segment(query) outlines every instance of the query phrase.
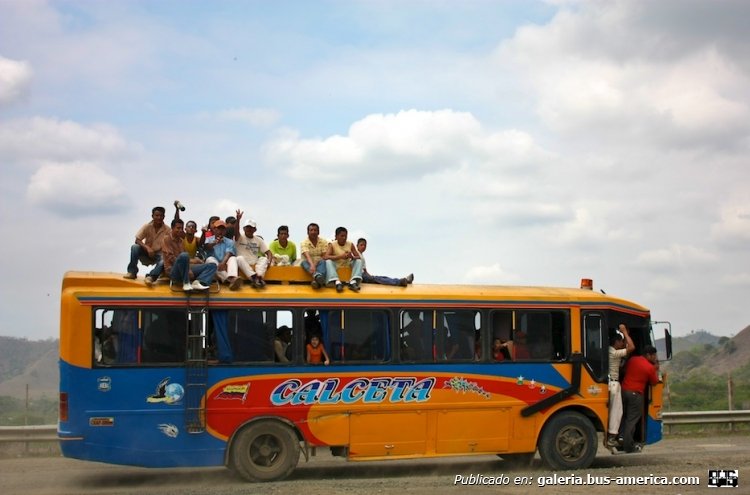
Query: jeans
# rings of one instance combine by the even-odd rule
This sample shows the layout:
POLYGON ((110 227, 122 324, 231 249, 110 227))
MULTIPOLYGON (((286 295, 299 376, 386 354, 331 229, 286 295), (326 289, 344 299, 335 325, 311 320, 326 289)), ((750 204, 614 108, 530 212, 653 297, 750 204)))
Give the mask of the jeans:
POLYGON ((216 273, 217 265, 210 263, 190 265, 190 259, 188 253, 184 252, 177 257, 171 270, 170 277, 172 281, 185 284, 190 282, 189 276, 191 271, 200 282, 204 285, 210 285, 216 273))
MULTIPOLYGON (((335 262, 331 260, 325 260, 326 272, 327 275, 326 280, 326 284, 339 282, 339 279, 335 262)), ((353 259, 351 266, 351 277, 349 282, 358 282, 362 280, 362 259, 353 259)))
POLYGON ((161 252, 156 252, 153 258, 149 257, 146 250, 138 244, 134 244, 131 246, 130 261, 127 268, 127 272, 133 274, 137 274, 138 270, 138 262, 140 261, 144 266, 148 266, 154 264, 156 265, 148 275, 155 279, 159 277, 163 270, 163 262, 161 252))
POLYGON ((362 272, 362 279, 363 283, 379 284, 384 285, 390 285, 397 286, 401 284, 401 279, 385 276, 375 276, 371 275, 367 272, 362 272))
MULTIPOLYGON (((326 260, 321 260, 317 262, 315 269, 315 273, 313 274, 313 278, 318 275, 326 276, 326 260)), ((310 269, 310 265, 307 260, 303 260, 301 263, 302 268, 309 274, 310 269)))
POLYGON ((643 394, 629 391, 622 391, 622 396, 624 409, 623 446, 625 452, 633 452, 635 445, 634 434, 636 428, 642 417, 644 402, 644 398, 643 394))

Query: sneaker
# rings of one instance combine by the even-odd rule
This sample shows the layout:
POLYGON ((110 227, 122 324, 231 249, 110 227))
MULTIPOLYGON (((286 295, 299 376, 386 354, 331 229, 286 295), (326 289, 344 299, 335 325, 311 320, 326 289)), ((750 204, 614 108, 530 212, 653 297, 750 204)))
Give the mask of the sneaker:
POLYGON ((230 290, 235 291, 239 290, 241 287, 243 282, 241 278, 240 277, 236 277, 235 279, 230 282, 229 286, 230 290))
POLYGON ((312 288, 317 289, 318 289, 324 285, 325 283, 323 276, 320 274, 316 274, 311 284, 312 288))
POLYGON ((609 436, 605 442, 605 446, 609 448, 617 447, 618 445, 617 438, 614 436, 609 436))
POLYGON ((154 280, 151 276, 146 276, 144 279, 145 285, 149 287, 151 287, 153 286, 155 281, 154 280))
POLYGON ((253 283, 254 287, 257 288, 262 288, 266 285, 265 284, 264 280, 258 277, 256 277, 253 283))
POLYGON ((193 286, 189 283, 185 283, 182 288, 184 292, 188 292, 193 290, 193 286))
POLYGON ((400 278, 398 285, 404 287, 408 286, 408 279, 406 278, 402 278, 401 280, 400 278))
POLYGON ((337 282, 335 285, 336 290, 339 294, 340 293, 343 291, 343 285, 341 282, 337 282))
POLYGON ((123 276, 124 279, 130 279, 132 280, 137 278, 137 277, 136 273, 131 273, 129 272, 124 275, 123 276))
POLYGON ((349 289, 355 292, 359 292, 360 291, 360 287, 358 282, 356 281, 349 283, 349 289))
POLYGON ((408 284, 412 284, 414 279, 414 277, 413 273, 411 274, 410 274, 405 278, 408 284))
POLYGON ((192 282, 191 287, 196 290, 205 290, 209 289, 209 286, 204 285, 198 280, 196 280, 192 282))

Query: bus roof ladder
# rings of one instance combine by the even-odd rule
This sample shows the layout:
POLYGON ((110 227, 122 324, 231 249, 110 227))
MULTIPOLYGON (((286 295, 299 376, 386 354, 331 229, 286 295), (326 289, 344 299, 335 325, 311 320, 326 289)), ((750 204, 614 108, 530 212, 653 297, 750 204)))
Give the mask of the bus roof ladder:
POLYGON ((186 429, 188 433, 196 434, 204 432, 206 428, 206 414, 204 398, 207 390, 208 376, 207 363, 208 297, 208 291, 205 291, 205 303, 199 307, 193 307, 190 303, 190 292, 187 293, 187 325, 186 332, 187 336, 186 355, 186 378, 185 397, 186 429))

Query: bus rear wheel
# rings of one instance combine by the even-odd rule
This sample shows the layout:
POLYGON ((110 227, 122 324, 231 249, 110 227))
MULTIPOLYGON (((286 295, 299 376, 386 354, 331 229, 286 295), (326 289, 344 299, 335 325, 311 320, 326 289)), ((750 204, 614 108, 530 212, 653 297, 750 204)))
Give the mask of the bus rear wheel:
POLYGON ((596 454, 597 446, 597 438, 596 431, 592 423, 582 414, 574 412, 562 412, 553 417, 544 427, 538 448, 542 460, 553 469, 580 469, 588 467, 592 462, 596 454))
POLYGON ((263 421, 249 425, 239 432, 232 444, 230 455, 230 467, 242 477, 249 481, 270 481, 284 479, 295 469, 299 460, 300 450, 299 442, 294 431, 286 425, 275 421, 263 421))

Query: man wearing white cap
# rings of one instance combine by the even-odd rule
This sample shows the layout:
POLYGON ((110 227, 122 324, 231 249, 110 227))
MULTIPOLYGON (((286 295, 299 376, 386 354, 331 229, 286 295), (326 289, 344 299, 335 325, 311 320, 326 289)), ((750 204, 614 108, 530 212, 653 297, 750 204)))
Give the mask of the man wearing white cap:
POLYGON ((237 228, 235 231, 235 239, 237 251, 237 263, 239 269, 252 284, 255 288, 261 288, 265 286, 264 276, 272 259, 272 254, 262 237, 255 235, 256 231, 256 223, 252 220, 248 219, 241 223, 243 212, 239 209, 236 211, 237 223, 243 225, 241 234, 237 228))

